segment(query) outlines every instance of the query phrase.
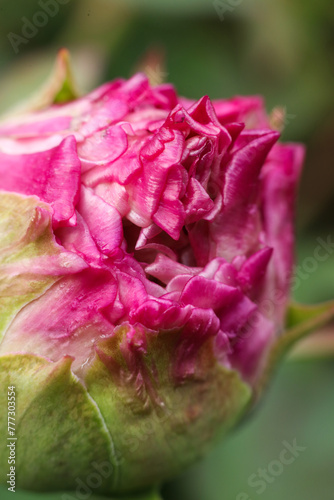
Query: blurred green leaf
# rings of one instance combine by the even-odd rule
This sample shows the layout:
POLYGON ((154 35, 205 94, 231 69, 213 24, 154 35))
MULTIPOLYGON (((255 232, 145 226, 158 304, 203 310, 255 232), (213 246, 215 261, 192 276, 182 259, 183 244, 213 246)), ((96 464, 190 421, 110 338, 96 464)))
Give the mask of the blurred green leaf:
MULTIPOLYGON (((59 493, 41 493, 29 492, 21 490, 17 490, 15 493, 15 499, 18 500, 85 500, 86 498, 90 500, 161 500, 160 495, 155 491, 144 493, 138 495, 117 497, 114 496, 108 497, 98 495, 94 495, 89 488, 83 493, 82 491, 76 492, 75 491, 59 493)), ((0 488, 1 500, 9 500, 13 498, 13 493, 1 486, 0 488)))
POLYGON ((288 309, 286 321, 286 330, 282 332, 280 336, 276 339, 272 346, 267 358, 266 363, 262 371, 261 377, 257 383, 255 389, 255 398, 256 402, 260 398, 270 382, 274 372, 276 371, 283 358, 295 344, 304 337, 330 322, 334 319, 334 300, 326 303, 313 306, 292 303, 288 309))

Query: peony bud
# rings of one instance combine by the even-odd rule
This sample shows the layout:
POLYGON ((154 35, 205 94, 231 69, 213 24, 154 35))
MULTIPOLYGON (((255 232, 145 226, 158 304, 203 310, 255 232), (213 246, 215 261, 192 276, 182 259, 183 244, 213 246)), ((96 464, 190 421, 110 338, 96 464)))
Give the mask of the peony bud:
MULTIPOLYGON (((179 97, 169 83, 151 87, 144 74, 137 74, 129 80, 114 80, 79 98, 61 104, 55 95, 54 104, 0 122, 0 324, 1 436, 7 433, 7 387, 16 386, 17 485, 26 489, 48 490, 86 488, 98 493, 115 494, 138 491, 159 484, 201 456, 219 434, 227 432, 247 411, 265 370, 270 353, 284 327, 293 261, 293 216, 297 185, 303 158, 303 146, 277 143, 280 134, 271 129, 260 98, 238 98, 212 102, 207 96, 195 102, 179 97)), ((6 481, 8 449, 0 445, 1 480, 6 481)))

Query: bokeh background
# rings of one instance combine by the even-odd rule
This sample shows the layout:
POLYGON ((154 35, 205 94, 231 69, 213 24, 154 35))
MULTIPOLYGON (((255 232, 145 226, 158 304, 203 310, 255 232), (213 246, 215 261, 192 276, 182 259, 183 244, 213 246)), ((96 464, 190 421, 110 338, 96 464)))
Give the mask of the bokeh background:
MULTIPOLYGON (((297 215, 297 235, 296 259, 303 277, 294 288, 295 299, 305 302, 316 302, 334 298, 334 253, 328 252, 328 259, 319 263, 313 256, 319 238, 334 240, 334 9, 333 0, 177 0, 62 0, 57 13, 49 16, 46 25, 29 32, 29 38, 22 32, 47 0, 0 0, 0 114, 38 88, 49 73, 57 50, 64 46, 70 49, 77 80, 83 91, 117 76, 129 77, 137 68, 147 71, 153 83, 163 79, 174 83, 181 94, 194 98, 207 94, 212 98, 229 97, 238 94, 262 94, 266 100, 268 112, 279 105, 277 117, 284 124, 283 139, 287 141, 301 141, 307 145, 307 159, 301 184, 297 215)), ((261 409, 223 443, 218 444, 207 458, 164 488, 164 499, 169 500, 253 500, 259 497, 263 500, 334 500, 334 341, 331 348, 322 354, 313 347, 301 350, 288 360, 281 369, 261 409), (248 478, 277 459, 284 446, 283 441, 292 443, 294 439, 306 449, 259 495, 248 483, 248 478)), ((61 500, 62 494, 45 495, 17 492, 16 500, 61 500)), ((13 495, 2 488, 0 496, 5 500, 13 495)))

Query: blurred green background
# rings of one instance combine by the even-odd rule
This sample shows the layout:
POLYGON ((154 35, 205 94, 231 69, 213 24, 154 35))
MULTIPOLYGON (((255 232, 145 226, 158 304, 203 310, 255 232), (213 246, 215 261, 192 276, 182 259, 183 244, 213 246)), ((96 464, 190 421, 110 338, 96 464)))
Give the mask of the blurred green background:
MULTIPOLYGON (((294 295, 299 301, 314 302, 334 298, 334 254, 329 254, 327 261, 310 263, 319 238, 334 238, 334 96, 334 7, 331 0, 192 0, 62 0, 57 13, 48 16, 45 25, 29 32, 29 38, 22 32, 47 0, 0 0, 0 113, 38 88, 50 71, 57 50, 64 45, 71 50, 76 77, 83 91, 117 76, 129 77, 137 68, 146 69, 150 64, 150 75, 153 80, 163 78, 175 84, 180 94, 195 98, 208 94, 211 98, 227 97, 237 94, 261 94, 265 97, 268 111, 277 106, 284 108, 286 116, 283 140, 300 141, 307 145, 307 159, 301 184, 297 216, 298 239, 297 262, 305 276, 295 288, 294 295)), ((165 486, 164 496, 165 500, 252 500, 260 497, 264 500, 334 500, 334 364, 330 358, 313 360, 289 360, 281 369, 260 411, 224 442, 218 445, 206 459, 175 481, 165 486), (260 496, 247 482, 249 477, 278 457, 283 448, 283 441, 294 442, 307 449, 270 484, 260 496)), ((41 495, 17 492, 17 500, 61 499, 61 494, 41 495)), ((11 494, 0 488, 1 499, 9 499, 11 494)))

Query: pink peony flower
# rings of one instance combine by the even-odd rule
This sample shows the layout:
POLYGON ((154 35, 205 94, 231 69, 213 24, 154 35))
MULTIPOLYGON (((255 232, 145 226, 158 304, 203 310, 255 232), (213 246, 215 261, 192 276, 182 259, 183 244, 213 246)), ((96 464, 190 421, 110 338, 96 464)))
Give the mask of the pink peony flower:
MULTIPOLYGON (((0 358, 8 385, 16 385, 22 392, 22 443, 30 439, 39 443, 28 465, 22 465, 18 479, 22 487, 48 489, 75 487, 75 478, 86 477, 94 461, 104 460, 114 467, 99 489, 103 492, 119 492, 139 489, 161 481, 202 454, 219 429, 228 430, 247 408, 270 351, 284 326, 293 261, 294 228, 293 219, 296 190, 304 153, 301 145, 278 143, 279 133, 271 129, 261 98, 251 97, 212 101, 206 96, 195 102, 178 96, 170 83, 151 87, 144 74, 137 74, 129 80, 117 79, 77 99, 0 122, 0 358)), ((20 460, 24 464, 29 452, 22 452, 20 460)))

